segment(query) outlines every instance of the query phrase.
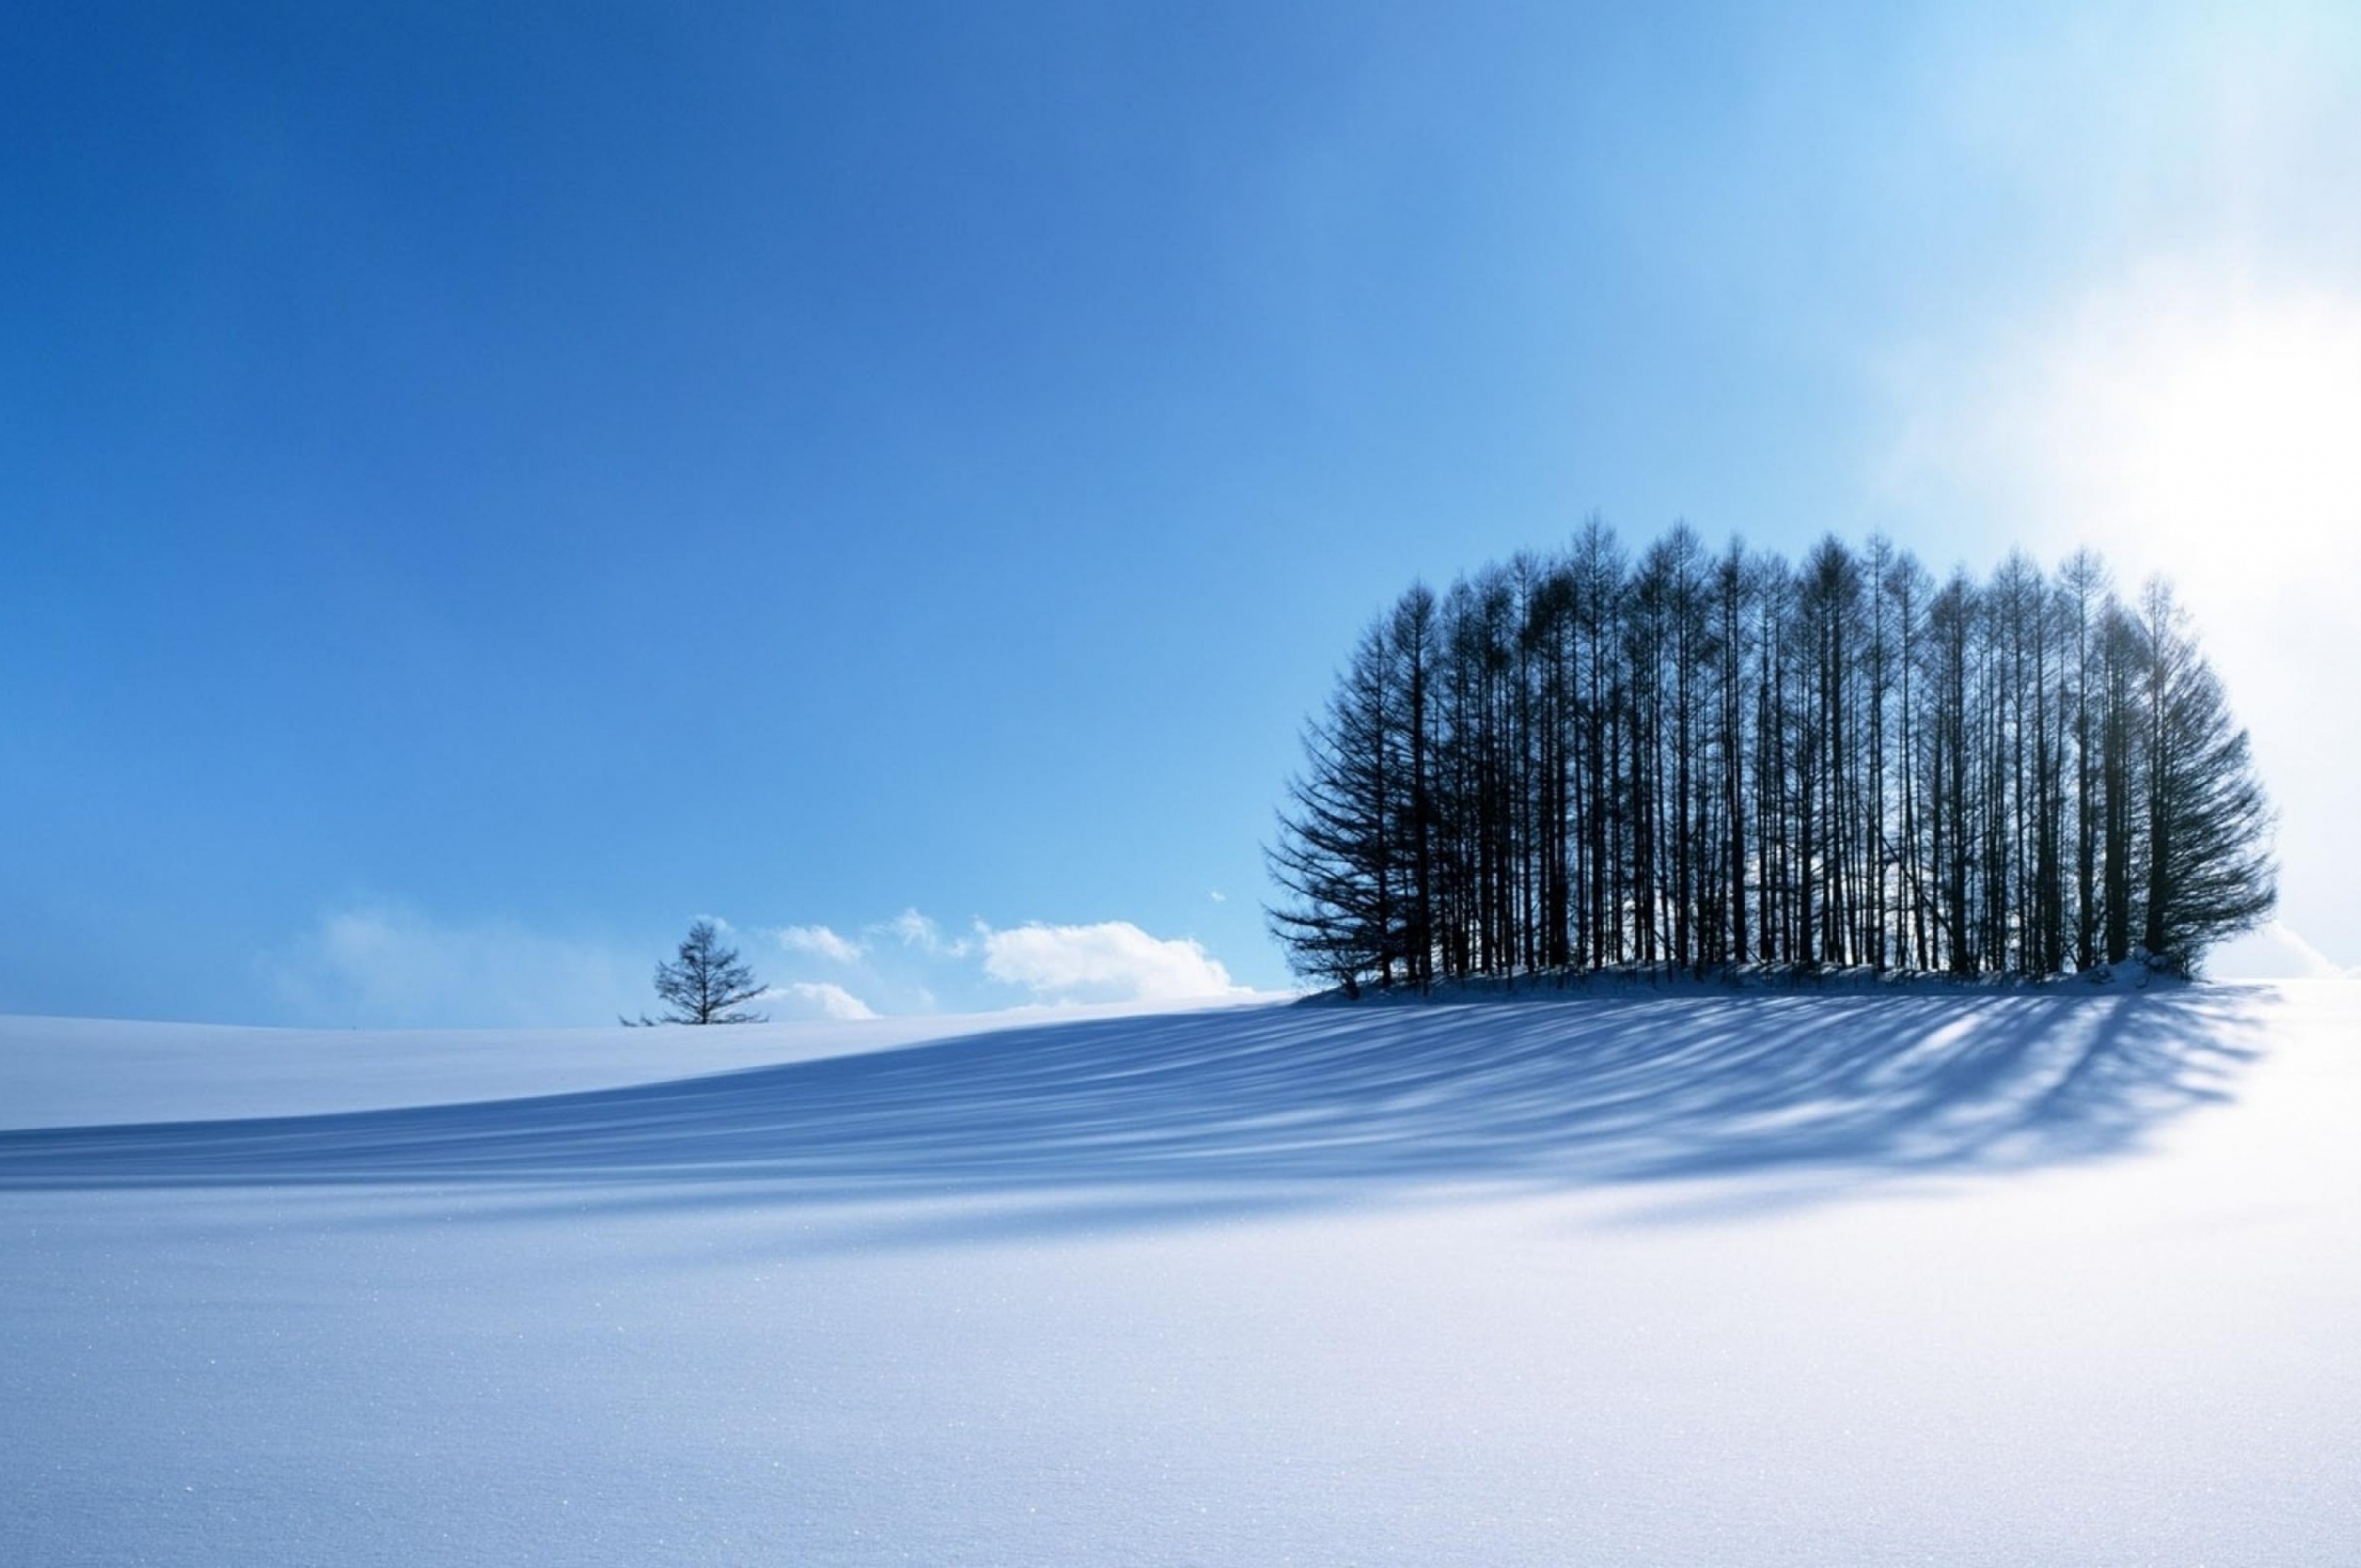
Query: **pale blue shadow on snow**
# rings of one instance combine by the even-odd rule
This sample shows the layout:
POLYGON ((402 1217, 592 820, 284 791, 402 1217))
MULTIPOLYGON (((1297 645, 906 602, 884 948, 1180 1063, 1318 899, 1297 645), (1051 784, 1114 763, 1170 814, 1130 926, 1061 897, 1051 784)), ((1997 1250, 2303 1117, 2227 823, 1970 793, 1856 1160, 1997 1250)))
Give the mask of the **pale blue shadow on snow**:
POLYGON ((2227 1094, 2257 1036, 2254 997, 2201 987, 2135 994, 1993 993, 1551 998, 1375 1007, 1281 1006, 1035 1026, 878 1052, 606 1090, 478 1103, 284 1118, 0 1132, 0 1189, 399 1186, 463 1187, 564 1202, 806 1204, 897 1198, 1018 1198, 1114 1225, 1361 1200, 1439 1183, 1492 1183, 1539 1189, 1782 1170, 1861 1175, 2011 1169, 2102 1157, 2132 1148, 2159 1120, 2227 1094))

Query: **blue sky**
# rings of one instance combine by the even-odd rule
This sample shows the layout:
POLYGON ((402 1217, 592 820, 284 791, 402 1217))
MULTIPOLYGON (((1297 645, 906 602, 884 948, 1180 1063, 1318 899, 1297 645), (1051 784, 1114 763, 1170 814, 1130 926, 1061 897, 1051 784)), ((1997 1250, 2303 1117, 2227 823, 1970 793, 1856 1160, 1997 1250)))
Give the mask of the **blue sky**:
POLYGON ((2284 806, 2285 956, 2315 968, 2361 961, 2348 848, 2355 721, 2319 672, 2361 652, 2342 612, 2361 517, 2361 23, 2338 7, 2001 7, 1155 6, 89 7, 30 4, 0 14, 0 1010, 301 1023, 593 1022, 645 1002, 646 969, 695 914, 723 917, 793 1005, 894 1011, 1287 979, 1260 920, 1262 843, 1305 715, 1362 622, 1404 585, 1560 539, 1594 508, 1632 536, 1677 518, 1780 549, 1881 528, 1939 565, 2090 543, 2181 578, 2284 806))

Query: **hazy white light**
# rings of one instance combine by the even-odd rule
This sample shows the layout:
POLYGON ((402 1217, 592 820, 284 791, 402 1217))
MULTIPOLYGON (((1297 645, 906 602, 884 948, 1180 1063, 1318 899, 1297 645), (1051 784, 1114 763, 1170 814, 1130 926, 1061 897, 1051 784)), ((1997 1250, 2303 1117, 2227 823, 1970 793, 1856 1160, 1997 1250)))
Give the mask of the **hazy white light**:
POLYGON ((2129 589, 2152 571, 2173 577, 2254 741, 2257 762, 2282 811, 2280 848, 2284 928, 2331 967, 2361 956, 2361 900, 2354 897, 2349 833, 2361 810, 2361 712, 2343 692, 2347 672, 2361 665, 2361 295, 2325 290, 2262 291, 2217 272, 2160 267, 2084 299, 2076 308, 1948 367, 1923 367, 1916 412, 1892 472, 1898 502, 1935 500, 1985 518, 1988 538, 2027 545, 2050 563, 2079 543, 2100 549, 2129 589))
POLYGON ((2201 610, 2233 615, 2284 608, 2288 597, 2325 606, 2343 601, 2361 553, 2361 301, 2339 296, 2207 301, 2173 290, 2143 290, 2098 301, 2052 352, 2047 386, 2035 402, 2051 422, 2049 456, 2068 515, 2082 517, 2094 540, 2129 567, 2172 574, 2201 610))

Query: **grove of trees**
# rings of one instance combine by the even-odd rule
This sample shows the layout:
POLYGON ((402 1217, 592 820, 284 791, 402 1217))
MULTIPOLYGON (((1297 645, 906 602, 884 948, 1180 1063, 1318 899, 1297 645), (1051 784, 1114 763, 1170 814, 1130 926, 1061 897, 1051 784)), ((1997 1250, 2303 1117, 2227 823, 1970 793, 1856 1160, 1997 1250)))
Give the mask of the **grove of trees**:
POLYGON ((1305 770, 1291 781, 1269 862, 1282 894, 1268 917, 1299 971, 1346 990, 1648 966, 1707 973, 1750 966, 2045 976, 2120 963, 2135 954, 2188 971, 2214 941, 2266 919, 2275 900, 2269 807, 2220 687, 2167 584, 2154 580, 2126 602, 2098 558, 2082 552, 2050 574, 2014 553, 1980 583, 1960 569, 1942 581, 1881 538, 1856 550, 1831 536, 1795 564, 1732 543, 1716 552, 1679 524, 1631 558, 1596 518, 1561 552, 1489 566, 1440 595, 1416 585, 1362 634, 1324 710, 1307 726, 1305 770))

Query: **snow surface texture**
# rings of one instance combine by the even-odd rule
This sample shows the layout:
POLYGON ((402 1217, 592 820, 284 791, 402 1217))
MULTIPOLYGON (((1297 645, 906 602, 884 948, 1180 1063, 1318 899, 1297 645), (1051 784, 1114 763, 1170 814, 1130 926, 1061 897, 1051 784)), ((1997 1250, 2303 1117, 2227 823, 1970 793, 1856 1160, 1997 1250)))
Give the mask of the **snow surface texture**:
POLYGON ((893 1028, 821 1025, 677 1047, 811 1058, 684 1079, 639 1031, 407 1038, 0 1021, 0 1562, 315 1563, 2352 1563, 2361 1542, 2361 984, 2330 981, 2113 993, 1591 998, 1381 1008, 1275 1007, 1029 1025, 896 1048, 893 1028))

